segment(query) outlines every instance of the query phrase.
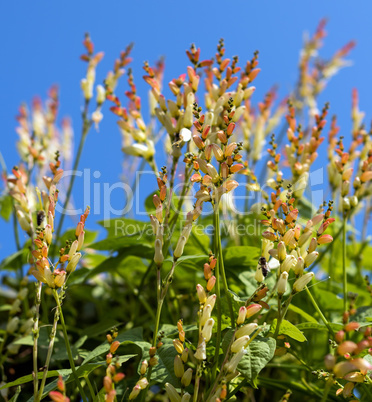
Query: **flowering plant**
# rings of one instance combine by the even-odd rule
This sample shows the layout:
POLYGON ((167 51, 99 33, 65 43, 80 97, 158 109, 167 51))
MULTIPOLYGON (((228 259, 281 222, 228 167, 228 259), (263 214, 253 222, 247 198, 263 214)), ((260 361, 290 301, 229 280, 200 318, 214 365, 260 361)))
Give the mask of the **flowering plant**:
MULTIPOLYGON (((201 58, 201 50, 193 44, 187 52, 188 64, 186 71, 163 86, 164 62, 144 63, 144 79, 149 87, 149 120, 137 89, 131 65, 132 44, 122 52, 103 82, 95 87, 96 71, 105 54, 95 51, 91 38, 86 34, 82 59, 87 65, 86 75, 80 82, 83 95, 82 130, 76 156, 72 161, 72 123, 65 118, 59 128, 57 87, 51 89, 46 103, 35 99, 30 111, 24 105, 20 108, 17 128, 20 163, 9 172, 3 169, 2 218, 13 216, 17 251, 1 262, 2 281, 9 291, 0 294, 1 335, 0 340, 1 396, 14 402, 21 393, 25 400, 81 401, 154 400, 186 401, 269 400, 335 400, 340 396, 349 400, 370 400, 372 359, 370 259, 372 251, 367 226, 371 211, 372 179, 372 136, 365 128, 356 90, 352 96, 352 134, 340 136, 335 116, 328 122, 329 104, 319 106, 319 97, 331 77, 343 66, 355 43, 349 42, 328 61, 315 58, 325 36, 325 21, 321 21, 314 35, 305 42, 300 58, 298 82, 285 99, 276 102, 276 90, 270 90, 262 101, 255 104, 253 83, 260 82, 259 52, 242 66, 238 57, 226 58, 224 40, 219 41, 214 58, 201 58), (105 118, 116 118, 122 141, 124 180, 132 190, 146 185, 135 174, 148 165, 152 173, 152 192, 145 201, 148 219, 142 222, 136 216, 121 216, 99 223, 107 229, 105 237, 89 230, 91 210, 88 206, 73 229, 63 232, 66 212, 71 205, 75 174, 66 181, 63 165, 77 171, 84 145, 93 126, 98 130, 108 104, 110 110, 105 118), (328 155, 327 195, 315 198, 310 185, 320 154, 328 155), (127 67, 126 101, 117 88, 127 67), (20 231, 27 236, 22 245, 20 231), (242 203, 235 196, 240 190, 242 203)), ((133 193, 126 201, 133 202, 133 193)))

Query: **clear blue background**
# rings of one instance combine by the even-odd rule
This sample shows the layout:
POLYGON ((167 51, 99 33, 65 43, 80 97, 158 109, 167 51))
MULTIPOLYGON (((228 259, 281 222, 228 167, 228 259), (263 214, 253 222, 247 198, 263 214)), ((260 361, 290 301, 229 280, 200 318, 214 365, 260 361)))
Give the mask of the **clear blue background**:
MULTIPOLYGON (((254 102, 261 100, 266 91, 274 84, 279 84, 281 97, 292 89, 297 77, 297 66, 304 30, 313 33, 320 19, 326 17, 330 20, 327 26, 328 36, 321 54, 327 58, 352 38, 358 42, 349 59, 353 60, 353 66, 342 70, 330 83, 321 100, 331 102, 330 115, 336 113, 344 136, 350 133, 351 88, 358 87, 361 109, 367 112, 366 121, 368 127, 371 116, 372 62, 371 54, 372 32, 372 4, 369 0, 355 2, 347 1, 241 1, 109 1, 70 1, 2 1, 0 5, 0 146, 9 168, 18 163, 15 145, 17 137, 15 116, 21 100, 29 103, 34 95, 40 95, 44 98, 49 87, 56 82, 60 88, 60 116, 68 115, 72 118, 76 135, 80 135, 81 125, 80 112, 83 101, 79 81, 85 75, 86 64, 78 59, 83 50, 81 42, 85 32, 90 32, 97 51, 102 50, 106 53, 97 70, 97 83, 101 82, 121 50, 130 42, 135 42, 132 66, 140 94, 146 102, 148 85, 142 82, 142 62, 148 59, 151 65, 163 54, 166 58, 165 83, 184 72, 187 64, 185 51, 194 41, 202 50, 202 59, 214 56, 217 42, 222 36, 225 40, 227 56, 239 55, 241 66, 257 48, 262 72, 255 83, 257 90, 254 96, 254 102)), ((99 134, 92 129, 87 140, 80 167, 99 171, 103 174, 97 182, 115 183, 120 176, 123 156, 120 150, 121 141, 115 118, 107 109, 106 104, 99 134)), ((11 226, 0 221, 0 260, 15 249, 11 226)), ((78 188, 83 184, 77 180, 74 189, 74 197, 77 205, 82 206, 78 188)), ((123 204, 118 191, 114 206, 118 208, 123 204)), ((92 216, 87 227, 96 227, 93 223, 102 217, 92 216)), ((117 92, 122 96, 126 87, 123 80, 117 92)), ((148 183, 146 190, 150 192, 152 184, 148 183)))

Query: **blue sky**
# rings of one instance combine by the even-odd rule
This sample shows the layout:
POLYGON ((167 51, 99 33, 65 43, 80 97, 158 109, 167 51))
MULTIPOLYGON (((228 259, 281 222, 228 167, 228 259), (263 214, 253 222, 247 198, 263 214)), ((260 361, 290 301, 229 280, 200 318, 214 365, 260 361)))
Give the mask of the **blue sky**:
MULTIPOLYGON (((371 115, 372 62, 371 53, 372 26, 370 20, 372 5, 370 1, 358 1, 357 5, 349 1, 247 1, 204 1, 194 2, 164 1, 80 1, 6 1, 0 3, 0 89, 1 150, 9 168, 18 163, 15 142, 17 138, 15 117, 20 101, 30 102, 34 95, 45 97, 48 88, 55 83, 60 87, 60 116, 71 115, 76 134, 80 134, 80 112, 83 101, 79 80, 84 76, 86 65, 78 59, 83 50, 81 43, 85 32, 89 32, 95 44, 95 50, 104 50, 105 56, 97 71, 97 82, 101 82, 121 50, 130 42, 135 42, 132 66, 139 92, 146 100, 147 85, 141 81, 143 60, 153 63, 163 54, 166 58, 165 82, 184 72, 187 64, 185 51, 194 41, 202 50, 202 58, 208 58, 214 55, 218 39, 225 38, 226 56, 239 55, 242 63, 251 58, 254 51, 259 49, 261 73, 255 84, 257 88, 254 100, 261 100, 265 92, 275 84, 280 84, 280 94, 285 95, 292 88, 297 76, 297 64, 304 31, 313 32, 322 17, 330 19, 327 28, 328 33, 322 55, 327 58, 351 39, 357 40, 357 47, 351 52, 352 66, 341 71, 331 82, 321 99, 331 103, 331 115, 336 113, 344 135, 350 133, 351 88, 358 87, 361 109, 365 111, 368 126, 371 115)), ((122 154, 120 150, 121 141, 114 116, 109 113, 106 105, 99 133, 92 130, 86 143, 80 167, 101 171, 101 182, 116 183, 121 172, 122 154)), ((0 260, 15 248, 10 226, 0 221, 0 260)), ((74 192, 77 205, 83 202, 79 197, 79 183, 77 179, 74 192)), ((124 85, 118 91, 123 97, 124 85)), ((91 223, 103 217, 94 216, 91 223)))

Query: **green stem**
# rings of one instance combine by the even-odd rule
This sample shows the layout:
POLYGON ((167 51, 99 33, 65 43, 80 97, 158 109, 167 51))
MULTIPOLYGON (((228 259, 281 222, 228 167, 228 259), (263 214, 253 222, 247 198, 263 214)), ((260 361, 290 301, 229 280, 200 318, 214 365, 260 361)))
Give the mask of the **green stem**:
POLYGON ((219 267, 221 275, 225 293, 228 304, 230 316, 231 326, 233 328, 235 324, 235 320, 233 308, 232 304, 231 295, 229 291, 225 272, 223 258, 221 239, 220 231, 220 227, 219 210, 218 205, 215 206, 216 210, 215 212, 216 218, 216 223, 215 227, 216 233, 216 245, 218 248, 218 256, 217 260, 219 261, 219 267))
MULTIPOLYGON (((221 321, 222 317, 221 308, 220 282, 219 275, 220 268, 219 258, 217 258, 217 263, 215 269, 216 284, 215 285, 217 300, 216 298, 217 310, 217 327, 216 342, 214 360, 214 364, 212 374, 212 382, 216 378, 217 374, 217 370, 219 357, 219 351, 221 339, 221 333, 222 325, 221 321)), ((214 216, 213 215, 214 221, 214 247, 216 255, 218 250, 219 218, 219 213, 218 206, 215 205, 214 216)))
POLYGON ((344 216, 343 221, 343 225, 342 230, 343 234, 342 253, 343 258, 342 258, 343 278, 343 287, 344 307, 344 312, 348 311, 347 310, 347 281, 346 260, 346 228, 347 218, 348 217, 344 216))
POLYGON ((278 296, 278 315, 276 329, 274 334, 274 338, 277 338, 279 331, 282 320, 281 307, 281 300, 282 298, 278 296))
POLYGON ((326 402, 333 383, 333 380, 331 376, 326 382, 326 383, 323 395, 321 401, 322 402, 326 402))
MULTIPOLYGON (((284 304, 284 308, 283 313, 278 316, 277 324, 275 332, 273 337, 276 338, 279 334, 280 327, 282 322, 283 321, 288 310, 290 304, 293 297, 293 294, 291 294, 288 298, 284 304)), ((278 302, 280 303, 279 300, 278 302)))
MULTIPOLYGON (((68 206, 72 191, 75 178, 75 172, 77 171, 79 164, 82 152, 85 142, 87 135, 92 124, 92 121, 88 119, 88 114, 89 100, 86 99, 84 109, 82 115, 83 122, 82 133, 80 140, 76 157, 74 163, 71 178, 66 195, 65 201, 63 205, 63 209, 56 233, 56 239, 59 239, 63 224, 65 216, 65 211, 68 206)), ((51 255, 54 255, 54 249, 51 255)))
POLYGON ((90 379, 89 381, 89 376, 87 375, 88 376, 84 377, 86 381, 91 395, 92 401, 94 401, 95 397, 95 393, 92 385, 90 379))
POLYGON ((200 377, 201 364, 202 363, 198 361, 197 367, 196 369, 195 384, 193 398, 193 402, 197 402, 199 389, 201 375, 200 377))
POLYGON ((42 284, 39 280, 36 286, 35 307, 34 323, 33 330, 33 370, 34 396, 35 401, 38 394, 38 362, 37 364, 38 356, 38 348, 39 326, 39 316, 41 300, 41 294, 42 284))
POLYGON ((53 290, 53 294, 56 301, 60 316, 65 342, 67 352, 69 361, 73 376, 77 385, 79 389, 80 395, 84 402, 87 402, 87 399, 85 395, 84 391, 77 375, 74 360, 72 354, 71 347, 69 341, 65 323, 62 309, 58 295, 56 291, 57 290, 53 290))
POLYGON ((59 311, 57 308, 54 315, 54 320, 51 333, 50 336, 50 340, 48 348, 47 357, 45 363, 43 376, 40 387, 38 395, 36 401, 37 402, 41 400, 43 395, 43 391, 45 386, 46 381, 50 362, 53 350, 55 339, 56 332, 57 328, 57 324, 59 319, 59 311))
POLYGON ((318 313, 321 319, 325 325, 328 329, 330 334, 334 337, 334 332, 328 321, 320 309, 318 305, 307 286, 306 285, 305 289, 308 295, 313 306, 318 313))

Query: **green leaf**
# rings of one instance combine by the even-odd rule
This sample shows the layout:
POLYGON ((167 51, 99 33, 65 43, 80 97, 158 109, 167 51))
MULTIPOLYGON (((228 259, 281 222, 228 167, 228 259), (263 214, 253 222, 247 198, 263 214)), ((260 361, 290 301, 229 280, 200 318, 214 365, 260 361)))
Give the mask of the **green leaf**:
POLYGON ((12 213, 13 208, 13 204, 12 197, 9 195, 4 195, 0 197, 0 215, 5 221, 9 221, 10 217, 12 213))
POLYGON ((27 262, 27 258, 29 254, 29 251, 25 248, 22 249, 12 254, 1 261, 0 266, 0 270, 14 270, 19 269, 19 267, 23 265, 27 262))
POLYGON ((108 318, 106 319, 86 328, 80 332, 80 336, 90 335, 88 337, 92 338, 107 332, 113 328, 118 326, 121 324, 114 319, 108 318))
POLYGON ((158 350, 157 354, 159 358, 158 365, 155 366, 153 373, 152 380, 156 382, 161 383, 169 382, 176 388, 181 386, 180 381, 175 375, 174 370, 174 362, 177 352, 175 349, 171 340, 166 340, 162 346, 158 350))
POLYGON ((258 247, 246 246, 234 246, 224 249, 224 257, 225 268, 232 271, 237 273, 251 269, 255 269, 257 265, 258 259, 260 254, 260 250, 258 247))
POLYGON ((320 288, 320 286, 316 286, 315 288, 314 286, 314 292, 318 303, 323 311, 338 311, 343 309, 343 300, 334 293, 324 289, 320 288))
POLYGON ((318 323, 316 319, 314 317, 307 313, 303 310, 296 306, 292 304, 290 304, 289 307, 290 310, 298 314, 307 320, 307 321, 315 323, 318 323))
POLYGON ((258 337, 250 343, 247 349, 248 354, 244 355, 238 366, 238 369, 248 382, 250 382, 253 387, 257 388, 256 383, 257 377, 260 372, 270 361, 273 358, 276 346, 276 341, 272 338, 262 338, 258 337))
MULTIPOLYGON (((311 330, 324 331, 328 331, 328 328, 323 324, 311 322, 304 322, 306 323, 301 323, 296 326, 297 329, 302 330, 311 330)), ((342 329, 344 325, 335 323, 330 323, 331 328, 336 332, 342 329)))
MULTIPOLYGON (((66 241, 69 240, 75 240, 76 238, 75 233, 76 229, 75 228, 73 229, 69 229, 62 234, 61 236, 58 240, 61 247, 65 246, 66 241)), ((85 231, 84 240, 85 245, 93 242, 98 235, 98 231, 83 230, 85 231)))
MULTIPOLYGON (((303 333, 295 326, 287 320, 283 320, 280 326, 279 333, 280 334, 285 335, 291 338, 300 342, 304 342, 307 340, 303 333)), ((275 319, 272 324, 270 329, 270 333, 271 332, 275 333, 277 323, 277 319, 275 319)))
MULTIPOLYGON (((142 328, 134 328, 124 332, 118 335, 118 336, 115 340, 120 342, 121 345, 126 342, 130 342, 135 344, 143 350, 152 346, 147 342, 143 341, 143 337, 142 328)), ((91 360, 103 354, 109 352, 110 346, 106 340, 105 342, 100 345, 90 352, 83 362, 84 365, 91 360)))
POLYGON ((361 306, 363 307, 359 307, 354 315, 350 317, 351 320, 363 324, 361 323, 369 322, 372 317, 372 307, 370 306, 361 306))

